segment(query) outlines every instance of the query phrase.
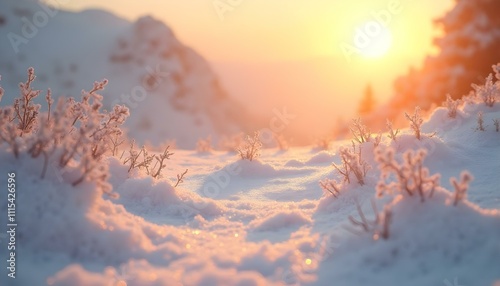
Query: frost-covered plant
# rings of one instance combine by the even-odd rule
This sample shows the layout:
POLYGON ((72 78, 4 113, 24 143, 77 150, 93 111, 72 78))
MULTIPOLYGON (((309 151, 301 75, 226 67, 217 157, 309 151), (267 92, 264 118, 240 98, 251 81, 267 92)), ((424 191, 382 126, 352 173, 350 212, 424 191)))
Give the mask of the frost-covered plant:
POLYGON ((480 111, 477 116, 477 126, 476 130, 483 131, 485 131, 484 121, 483 116, 483 112, 480 111))
POLYGON ((245 137, 245 141, 243 145, 240 146, 237 150, 242 160, 247 160, 251 161, 255 159, 259 156, 260 156, 260 150, 262 147, 262 143, 260 140, 259 136, 259 132, 255 131, 257 132, 254 132, 253 136, 248 135, 245 137))
POLYGON ((395 158, 394 151, 391 147, 387 148, 379 148, 376 152, 376 160, 379 164, 381 172, 381 179, 377 186, 377 191, 379 196, 386 193, 395 194, 400 194, 411 197, 416 196, 420 196, 422 203, 427 198, 432 196, 435 190, 439 185, 440 174, 430 175, 428 168, 422 166, 426 155, 426 150, 422 149, 415 152, 410 150, 403 155, 403 162, 399 163, 395 158), (395 175, 396 181, 391 182, 387 182, 391 175, 395 175))
POLYGON ((421 138, 421 127, 423 123, 423 119, 420 114, 421 109, 417 106, 413 115, 409 115, 409 114, 405 112, 405 116, 410 122, 410 127, 412 128, 417 139, 420 140, 421 138))
POLYGON ((153 173, 152 177, 155 178, 160 178, 162 170, 166 167, 165 160, 171 159, 170 158, 170 156, 174 154, 169 151, 169 147, 167 146, 163 152, 159 155, 155 156, 155 158, 157 161, 157 163, 154 168, 156 168, 157 165, 158 167, 154 173, 153 173))
POLYGON ((352 141, 352 149, 344 147, 339 148, 339 154, 341 158, 341 164, 339 165, 333 164, 334 167, 340 175, 344 178, 344 182, 350 183, 351 179, 351 175, 355 175, 354 176, 359 185, 365 185, 364 179, 368 171, 369 167, 368 163, 362 158, 361 146, 356 147, 355 143, 352 141))
POLYGON ((0 109, 0 142, 7 142, 16 158, 22 150, 34 158, 42 156, 44 161, 41 177, 45 176, 49 164, 57 165, 61 174, 70 168, 77 177, 71 182, 74 186, 86 181, 94 182, 105 192, 109 192, 111 188, 107 181, 107 164, 102 160, 104 154, 108 152, 112 136, 121 135, 120 127, 128 116, 129 112, 125 106, 115 106, 112 111, 101 111, 102 103, 102 96, 97 92, 103 90, 108 81, 95 82, 93 88, 90 92, 82 91, 81 101, 77 101, 72 98, 59 98, 54 110, 53 106, 54 102, 49 89, 45 98, 48 106, 48 112, 42 116, 39 105, 32 103, 41 91, 33 89, 32 84, 36 77, 33 68, 29 68, 27 82, 19 84, 20 92, 20 97, 15 100, 13 106, 4 107, 0 109))
POLYGON ((211 137, 210 136, 205 139, 201 138, 197 141, 197 144, 196 149, 198 153, 209 153, 213 150, 212 149, 211 137))
POLYGON ((460 106, 460 101, 458 100, 453 100, 451 96, 448 93, 446 100, 443 104, 447 109, 448 111, 448 116, 451 118, 456 118, 459 104, 460 106))
POLYGON ((130 173, 133 169, 144 169, 147 175, 151 175, 151 166, 150 166, 154 159, 156 155, 149 155, 149 153, 144 145, 138 150, 140 151, 135 150, 134 145, 136 141, 132 140, 130 146, 129 153, 129 157, 126 158, 123 163, 125 164, 129 164, 128 172, 130 173))
POLYGON ((128 152, 129 154, 129 156, 124 159, 123 164, 127 164, 129 165, 128 172, 130 173, 133 169, 137 168, 139 160, 139 156, 140 156, 142 152, 142 148, 140 151, 135 150, 134 145, 135 145, 135 141, 133 139, 130 144, 130 147, 128 152))
POLYGON ((125 141, 125 139, 121 138, 121 135, 119 134, 115 134, 115 135, 110 137, 110 141, 112 146, 112 148, 111 150, 112 156, 116 156, 118 151, 118 149, 125 141))
POLYGON ((179 184, 184 182, 184 176, 187 174, 188 170, 187 168, 183 173, 179 174, 177 174, 177 180, 174 186, 174 188, 178 186, 179 184))
POLYGON ((170 156, 174 154, 169 151, 169 146, 166 146, 162 154, 150 154, 144 145, 138 150, 134 149, 135 142, 136 141, 132 140, 128 151, 129 155, 124 159, 123 163, 129 166, 128 170, 129 174, 133 169, 144 170, 148 176, 149 175, 155 178, 160 178, 162 170, 166 167, 165 160, 170 159, 170 156), (155 162, 154 166, 150 166, 154 163, 155 162))
MULTIPOLYGON (((477 96, 479 96, 488 107, 493 107, 496 101, 496 98, 500 91, 499 89, 498 82, 494 83, 493 80, 493 75, 489 74, 484 85, 480 85, 472 84, 473 89, 474 89, 477 96)), ((497 78, 499 78, 499 76, 498 72, 495 68, 495 66, 493 66, 494 69, 497 74, 497 78)))
POLYGON ((340 194, 341 188, 341 184, 335 180, 327 179, 320 181, 320 186, 325 193, 329 193, 330 194, 334 197, 337 198, 340 194))
POLYGON ((356 207, 358 215, 360 219, 356 219, 351 214, 348 218, 354 228, 346 228, 351 232, 359 235, 363 233, 372 233, 374 241, 380 238, 387 240, 390 236, 390 232, 389 228, 392 218, 392 212, 389 207, 385 207, 383 212, 379 213, 376 206, 375 202, 372 198, 371 202, 372 210, 376 217, 372 220, 368 220, 361 207, 358 201, 356 201, 356 207))
POLYGON ((455 178, 451 178, 450 181, 451 185, 453 186, 455 190, 454 195, 454 199, 453 203, 455 207, 460 201, 461 201, 466 198, 467 191, 469 186, 469 183, 473 180, 473 176, 468 172, 467 171, 463 171, 460 176, 460 182, 455 178))
POLYGON ((495 125, 495 130, 496 132, 500 132, 500 119, 493 119, 494 127, 495 125))
POLYGON ((388 135, 387 135, 392 141, 396 141, 397 140, 397 136, 400 130, 398 129, 394 130, 393 125, 391 121, 387 119, 386 122, 386 126, 388 130, 388 135))
MULTIPOLYGON (((96 92, 103 90, 109 81, 104 80, 100 82, 95 82, 91 92, 82 91, 82 97, 80 102, 69 99, 69 113, 70 118, 74 118, 71 124, 73 133, 73 138, 62 135, 63 140, 68 139, 67 144, 63 144, 61 155, 59 162, 61 167, 66 166, 70 160, 79 159, 81 175, 72 185, 76 185, 86 180, 93 181, 105 182, 107 177, 107 165, 102 162, 103 155, 110 150, 111 138, 113 136, 122 134, 121 127, 129 115, 129 111, 127 107, 118 105, 114 106, 112 111, 101 111, 103 97, 96 92)), ((57 117, 54 113, 54 117, 57 121, 57 117)), ((61 122, 67 122, 64 118, 61 122)))
POLYGON ((349 127, 352 134, 355 140, 359 143, 369 142, 371 139, 371 133, 369 129, 362 123, 361 118, 356 118, 358 119, 353 119, 352 122, 351 126, 349 127))
POLYGON ((39 111, 42 105, 32 103, 33 101, 41 92, 40 90, 33 90, 31 86, 35 78, 34 69, 30 67, 28 70, 28 80, 24 83, 20 83, 19 87, 21 94, 20 98, 15 99, 14 104, 15 118, 17 121, 17 127, 19 130, 20 138, 26 133, 30 133, 34 128, 37 123, 39 111))

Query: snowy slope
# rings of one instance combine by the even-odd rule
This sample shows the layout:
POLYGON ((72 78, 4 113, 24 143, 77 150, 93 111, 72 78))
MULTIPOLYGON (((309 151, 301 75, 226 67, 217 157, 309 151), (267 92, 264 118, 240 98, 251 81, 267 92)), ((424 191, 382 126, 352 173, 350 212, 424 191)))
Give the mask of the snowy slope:
POLYGON ((193 148, 198 139, 210 135, 231 134, 244 129, 248 118, 243 107, 226 94, 208 63, 194 51, 177 40, 172 31, 164 24, 150 17, 144 17, 132 23, 101 10, 91 10, 75 13, 49 8, 33 0, 6 0, 0 2, 0 71, 3 76, 2 85, 6 91, 5 100, 9 102, 18 95, 17 86, 25 77, 26 68, 34 66, 38 76, 36 87, 40 89, 52 88, 56 97, 62 95, 78 97, 82 88, 91 86, 94 81, 106 78, 111 82, 104 93, 107 108, 115 104, 126 104, 133 112, 127 123, 130 135, 140 141, 158 144, 170 139, 176 139, 179 146, 193 148))
MULTIPOLYGON (((44 181, 38 177, 42 162, 25 156, 17 160, 4 146, 0 150, 0 174, 15 170, 18 181, 18 199, 19 274, 16 280, 5 280, 5 267, 0 274, 1 285, 312 285, 491 285, 500 279, 500 176, 500 133, 495 131, 492 120, 500 117, 500 104, 489 108, 478 102, 467 102, 460 109, 456 118, 449 118, 446 109, 438 108, 424 124, 423 132, 437 134, 417 140, 410 130, 403 130, 395 143, 385 137, 381 145, 393 147, 398 161, 406 150, 425 149, 428 155, 423 163, 432 173, 440 172, 442 186, 425 202, 401 195, 376 197, 376 185, 380 177, 371 142, 362 144, 363 156, 370 166, 364 187, 353 183, 345 187, 338 198, 322 192, 318 185, 319 180, 337 177, 331 165, 340 161, 337 147, 351 143, 339 140, 331 151, 319 151, 313 148, 292 148, 286 152, 268 148, 256 162, 241 161, 235 153, 215 152, 202 154, 189 150, 176 150, 165 171, 167 178, 158 181, 139 172, 127 173, 127 168, 118 159, 109 157, 112 190, 121 196, 117 199, 104 198, 91 182, 74 188, 64 176, 51 171, 44 181), (346 230, 349 214, 357 218, 356 201, 362 206, 368 219, 374 219, 369 203, 373 197, 380 210, 385 206, 393 213, 389 238, 385 240, 370 233, 352 234, 346 230), (454 206, 449 177, 458 177, 462 170, 468 170, 474 177, 466 199, 454 206), (185 181, 177 188, 172 187, 175 175, 187 168, 189 172, 185 181), (483 111, 486 130, 478 132, 476 115, 483 111)), ((7 185, 7 176, 1 176, 0 185, 7 185)), ((1 212, 6 214, 6 202, 2 199, 1 212)), ((3 242, 0 252, 3 258, 6 253, 3 242)))

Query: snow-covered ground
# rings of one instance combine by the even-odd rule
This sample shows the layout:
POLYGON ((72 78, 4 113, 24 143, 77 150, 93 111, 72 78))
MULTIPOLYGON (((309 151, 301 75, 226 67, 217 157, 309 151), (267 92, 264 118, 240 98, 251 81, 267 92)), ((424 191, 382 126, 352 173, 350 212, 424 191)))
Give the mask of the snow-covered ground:
MULTIPOLYGON (((6 189, 9 172, 16 172, 17 274, 15 279, 8 278, 5 259, 0 274, 1 285, 204 285, 419 285, 493 285, 500 280, 500 133, 495 131, 493 120, 500 118, 500 103, 492 107, 470 102, 460 108, 456 118, 449 118, 445 108, 438 108, 424 124, 422 140, 417 140, 411 130, 402 130, 395 142, 384 136, 378 150, 392 148, 399 163, 407 150, 426 149, 427 155, 423 164, 431 174, 441 173, 441 188, 437 188, 423 203, 419 197, 400 193, 377 196, 376 186, 381 176, 372 142, 361 144, 362 156, 370 167, 362 187, 353 178, 350 184, 345 184, 337 198, 321 190, 319 182, 327 178, 340 180, 331 163, 340 163, 338 147, 351 145, 350 141, 336 141, 330 150, 321 150, 311 147, 286 150, 265 149, 256 161, 241 160, 237 154, 217 151, 202 153, 190 150, 173 150, 174 154, 167 163, 164 179, 156 180, 137 170, 130 172, 116 156, 107 158, 111 176, 109 180, 119 198, 105 196, 90 182, 73 187, 70 179, 72 175, 50 167, 45 179, 40 179, 42 159, 33 159, 23 153, 16 160, 4 142, 0 149, 1 216, 3 225, 7 214, 6 189), (372 199, 379 209, 392 212, 388 238, 384 239, 378 225, 368 232, 353 230, 349 215, 360 220, 356 205, 360 204, 368 220, 373 220, 372 199), (474 175, 465 199, 454 205, 454 188, 449 181, 450 177, 458 177, 464 169, 474 175), (486 131, 476 130, 478 111, 483 111, 486 131), (183 182, 175 189, 176 174, 189 170, 183 182)), ((6 236, 0 244, 0 257, 7 257, 6 236)))

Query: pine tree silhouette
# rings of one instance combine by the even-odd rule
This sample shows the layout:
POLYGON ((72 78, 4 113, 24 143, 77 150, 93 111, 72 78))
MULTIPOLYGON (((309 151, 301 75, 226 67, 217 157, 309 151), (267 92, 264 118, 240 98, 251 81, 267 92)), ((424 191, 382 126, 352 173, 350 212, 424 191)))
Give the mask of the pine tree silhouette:
POLYGON ((441 18, 435 21, 436 26, 442 28, 444 35, 434 41, 440 52, 435 56, 426 58, 421 69, 410 69, 408 74, 397 79, 395 83, 396 96, 392 100, 391 105, 395 108, 411 108, 417 105, 425 109, 429 108, 432 103, 440 104, 445 100, 448 93, 456 99, 468 94, 471 89, 470 83, 484 83, 484 79, 491 71, 491 65, 500 61, 500 17, 500 1, 492 0, 457 0, 455 7, 441 18))

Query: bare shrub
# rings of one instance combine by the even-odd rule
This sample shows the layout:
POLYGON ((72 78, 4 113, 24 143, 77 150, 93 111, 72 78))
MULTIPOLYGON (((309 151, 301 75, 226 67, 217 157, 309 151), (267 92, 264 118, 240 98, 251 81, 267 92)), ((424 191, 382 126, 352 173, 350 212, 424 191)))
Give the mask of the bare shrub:
POLYGON ((331 194, 333 197, 337 198, 340 194, 341 188, 341 184, 339 183, 335 180, 325 179, 325 180, 319 182, 321 188, 327 193, 331 194))
MULTIPOLYGON (((102 110, 102 97, 98 92, 104 89, 108 81, 95 82, 91 91, 82 91, 80 102, 70 98, 58 98, 55 107, 50 90, 47 91, 46 100, 48 108, 47 114, 42 114, 40 110, 41 106, 33 103, 34 99, 42 92, 32 88, 32 84, 36 77, 33 68, 29 68, 27 82, 19 84, 20 92, 20 98, 15 99, 13 106, 9 106, 0 108, 0 143, 6 142, 17 159, 21 151, 25 152, 34 158, 43 156, 43 168, 41 172, 41 178, 45 177, 48 164, 53 164, 62 174, 68 169, 72 170, 76 177, 71 183, 75 186, 87 181, 93 182, 103 191, 111 195, 111 185, 106 181, 109 175, 108 166, 103 159, 105 154, 116 155, 119 146, 123 143, 121 127, 129 115, 129 111, 125 106, 115 105, 111 111, 102 110)), ((172 154, 166 146, 164 153, 150 155, 144 146, 139 150, 135 150, 133 141, 130 147, 129 154, 123 163, 129 165, 129 172, 135 168, 144 170, 154 178, 159 178, 165 166, 165 162, 172 154), (154 159, 156 164, 152 167, 154 159)), ((186 172, 178 175, 177 185, 182 182, 186 172)), ((0 89, 1 96, 4 91, 0 89)))
POLYGON ((500 119, 493 119, 494 127, 495 125, 495 130, 496 132, 500 132, 500 119))
POLYGON ((187 168, 183 173, 179 174, 177 174, 177 180, 174 186, 174 188, 178 186, 179 184, 184 182, 184 176, 187 174, 188 170, 187 168))
MULTIPOLYGON (((170 158, 170 156, 174 154, 169 151, 169 147, 168 145, 162 153, 154 157, 157 161, 157 163, 154 168, 158 167, 152 174, 152 177, 155 178, 160 178, 162 170, 166 167, 165 160, 171 159, 170 158)), ((178 181, 177 185, 179 183, 178 181)))
POLYGON ((17 121, 17 126, 19 130, 20 138, 26 133, 30 133, 34 128, 37 123, 39 111, 42 105, 32 103, 33 101, 41 92, 40 90, 33 90, 31 85, 35 79, 34 69, 29 67, 28 72, 28 78, 26 82, 19 84, 19 88, 21 93, 21 97, 15 99, 14 104, 15 118, 17 121))
POLYGON ((115 134, 115 135, 110 137, 110 140, 112 148, 111 150, 112 156, 116 156, 117 155, 118 149, 125 141, 125 139, 122 139, 120 134, 115 134))
POLYGON ((132 140, 130 144, 129 153, 129 155, 123 162, 124 165, 128 164, 129 165, 128 172, 130 173, 133 169, 138 168, 139 164, 139 158, 142 154, 143 149, 141 149, 138 151, 134 148, 135 142, 135 140, 132 140))
POLYGON ((371 133, 369 129, 362 123, 361 118, 356 118, 358 119, 353 119, 350 128, 350 130, 355 140, 359 143, 369 142, 371 139, 371 133))
POLYGON ((405 112, 405 117, 410 121, 410 125, 411 129, 413 129, 415 136, 418 140, 421 140, 421 127, 423 123, 423 120, 420 114, 421 109, 417 106, 413 115, 409 115, 409 114, 405 112))
POLYGON ((332 164, 337 171, 343 178, 344 182, 350 183, 351 179, 351 175, 355 175, 354 176, 356 180, 359 185, 365 185, 364 179, 366 176, 369 166, 367 162, 362 158, 361 146, 356 147, 355 143, 352 141, 352 149, 344 147, 339 148, 339 154, 341 158, 341 165, 332 164))
POLYGON ((396 141, 397 140, 397 136, 400 130, 398 129, 394 130, 393 125, 391 121, 387 119, 386 122, 386 126, 388 130, 388 135, 387 135, 392 141, 396 141))
POLYGON ((458 112, 458 108, 460 104, 460 101, 458 100, 453 100, 449 94, 448 93, 446 100, 443 104, 446 107, 448 111, 448 116, 451 118, 456 118, 457 112, 458 112))
POLYGON ((456 178, 451 178, 450 181, 455 190, 454 195, 454 203, 453 201, 454 206, 458 206, 456 205, 461 201, 466 198, 467 191, 469 186, 469 183, 473 180, 473 176, 468 172, 467 171, 463 171, 460 176, 460 182, 458 182, 456 178))
POLYGON ((170 156, 174 154, 169 151, 169 146, 166 146, 163 152, 159 154, 150 154, 144 145, 138 150, 134 149, 135 142, 136 141, 132 140, 128 151, 129 155, 124 159, 123 164, 129 166, 128 170, 129 174, 133 169, 144 170, 148 176, 149 175, 156 179, 161 177, 162 170, 166 167, 165 160, 170 159, 170 156), (156 163, 152 166, 153 162, 156 163))
POLYGON ((259 132, 255 131, 257 132, 254 132, 253 136, 248 135, 245 137, 245 141, 243 145, 240 146, 237 150, 242 160, 247 160, 252 161, 258 157, 260 156, 260 151, 262 147, 262 143, 259 138, 259 132))
POLYGON ((351 214, 348 218, 350 222, 354 228, 346 228, 351 232, 357 235, 360 235, 364 233, 372 233, 374 241, 380 238, 387 240, 390 235, 390 231, 389 227, 392 219, 392 212, 389 207, 385 207, 383 212, 379 213, 376 206, 375 202, 372 198, 371 203, 372 209, 375 216, 374 220, 368 220, 361 207, 358 201, 356 201, 356 207, 359 219, 354 218, 351 214))
POLYGON ((422 165, 426 155, 426 150, 421 149, 416 152, 408 151, 404 154, 402 163, 397 162, 394 157, 394 151, 391 147, 383 149, 379 148, 376 152, 376 160, 382 173, 382 177, 377 186, 377 191, 379 196, 387 193, 394 194, 394 193, 406 195, 411 197, 416 196, 420 196, 422 203, 428 197, 432 197, 435 190, 439 185, 440 174, 429 175, 429 169, 422 165), (386 182, 386 180, 392 173, 396 178, 396 182, 386 182))
POLYGON ((113 137, 122 133, 120 127, 129 115, 127 107, 116 105, 111 112, 101 111, 102 103, 102 96, 97 93, 107 85, 107 80, 95 82, 91 91, 82 91, 81 101, 77 101, 72 98, 59 98, 54 109, 53 100, 49 89, 45 98, 48 106, 48 111, 46 115, 42 116, 40 105, 33 103, 34 99, 42 92, 31 87, 36 77, 33 68, 29 68, 27 81, 19 85, 20 91, 20 97, 15 100, 13 106, 4 107, 0 109, 0 142, 6 142, 10 147, 13 153, 17 158, 22 149, 33 158, 43 156, 43 167, 41 173, 41 179, 45 176, 49 162, 55 162, 62 173, 69 168, 77 172, 77 178, 71 182, 74 186, 86 181, 93 182, 105 192, 110 193, 111 187, 107 181, 108 174, 106 165, 102 159, 104 154, 109 152, 111 143, 113 137))

